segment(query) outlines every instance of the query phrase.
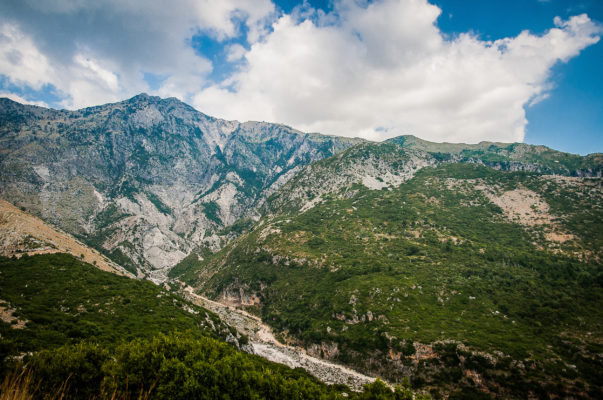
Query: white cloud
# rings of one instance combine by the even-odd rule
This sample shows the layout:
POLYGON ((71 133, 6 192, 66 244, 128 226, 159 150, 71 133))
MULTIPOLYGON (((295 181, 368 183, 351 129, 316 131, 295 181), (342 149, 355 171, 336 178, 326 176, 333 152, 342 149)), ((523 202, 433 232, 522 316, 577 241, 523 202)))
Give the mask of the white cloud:
POLYGON ((294 16, 283 15, 274 23, 272 32, 253 45, 245 55, 246 67, 219 85, 211 86, 200 92, 192 101, 197 108, 210 114, 231 119, 278 121, 303 130, 380 140, 401 134, 412 133, 430 140, 475 142, 483 140, 522 141, 527 123, 524 107, 545 97, 551 85, 548 79, 552 65, 576 56, 582 49, 598 41, 602 29, 583 14, 566 20, 554 19, 555 27, 540 36, 525 31, 516 37, 488 42, 467 33, 447 41, 435 24, 441 10, 423 0, 384 0, 362 5, 355 1, 339 1, 332 15, 308 15, 307 10, 294 16))
POLYGON ((275 8, 271 0, 177 0, 167 3, 160 0, 102 0, 94 1, 72 0, 5 0, 0 3, 0 72, 12 83, 38 90, 45 84, 52 84, 64 98, 62 105, 69 108, 82 107, 121 99, 145 91, 151 91, 143 76, 148 73, 166 78, 156 93, 165 96, 176 96, 185 100, 207 84, 206 77, 213 68, 211 62, 193 49, 190 42, 194 35, 203 34, 222 40, 240 35, 244 24, 249 40, 256 40, 265 33, 265 28, 272 19, 275 8))
POLYGON ((233 62, 241 60, 244 56, 246 52, 246 49, 241 45, 237 43, 237 44, 230 45, 227 50, 227 59, 229 62, 233 62))
POLYGON ((48 60, 38 49, 34 42, 30 38, 23 34, 15 24, 6 23, 0 27, 0 74, 6 75, 12 84, 19 86, 28 86, 34 89, 39 90, 44 85, 52 81, 55 75, 55 73, 48 60))
POLYGON ((449 40, 438 30, 437 19, 442 10, 424 0, 336 0, 333 13, 313 10, 307 3, 295 8, 290 15, 278 14, 271 0, 175 0, 167 4, 160 0, 3 0, 0 4, 0 73, 13 85, 40 91, 52 84, 64 107, 75 108, 119 100, 143 91, 190 101, 202 112, 229 119, 273 121, 290 124, 298 129, 379 140, 409 132, 431 140, 476 142, 481 140, 522 141, 526 124, 525 108, 547 97, 554 83, 548 79, 552 66, 576 56, 584 48, 597 42, 602 29, 583 14, 566 20, 555 19, 553 28, 539 36, 528 32, 492 42, 465 33, 449 40), (220 41, 240 37, 247 34, 246 44, 225 44, 225 59, 240 68, 218 85, 207 79, 215 65, 191 46, 193 36, 203 34, 220 41), (153 92, 144 78, 146 73, 162 78, 153 92))

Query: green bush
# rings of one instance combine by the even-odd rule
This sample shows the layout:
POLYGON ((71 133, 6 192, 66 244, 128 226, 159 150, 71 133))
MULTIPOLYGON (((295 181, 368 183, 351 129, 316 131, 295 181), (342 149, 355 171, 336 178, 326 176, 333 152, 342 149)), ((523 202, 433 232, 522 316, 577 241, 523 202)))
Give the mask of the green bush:
POLYGON ((363 392, 358 394, 341 385, 327 386, 301 369, 291 369, 239 351, 227 344, 211 338, 194 336, 190 333, 175 333, 167 335, 160 335, 151 339, 136 340, 108 348, 89 343, 83 343, 40 352, 32 359, 30 366, 40 384, 38 397, 45 398, 44 393, 57 393, 58 388, 67 381, 67 388, 64 399, 119 398, 137 398, 141 393, 148 394, 149 399, 165 400, 222 399, 364 399, 412 399, 412 393, 407 389, 397 388, 395 393, 379 380, 372 384, 366 385, 363 392))

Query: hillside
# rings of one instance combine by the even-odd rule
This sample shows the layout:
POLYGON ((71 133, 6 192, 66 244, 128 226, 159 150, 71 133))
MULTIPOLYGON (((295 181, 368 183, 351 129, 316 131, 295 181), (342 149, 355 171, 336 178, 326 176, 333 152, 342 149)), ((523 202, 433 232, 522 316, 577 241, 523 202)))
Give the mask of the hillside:
POLYGON ((95 265, 102 270, 122 275, 132 276, 132 275, 97 251, 86 246, 69 235, 1 199, 0 200, 0 256, 10 257, 15 256, 60 253, 67 253, 79 258, 84 262, 95 265))
POLYGON ((264 216, 249 232, 202 261, 192 254, 170 272, 197 287, 199 292, 225 303, 240 306, 259 315, 289 342, 305 346, 312 353, 399 381, 408 376, 415 388, 429 389, 434 393, 510 398, 554 396, 596 399, 602 395, 602 316, 603 195, 600 154, 583 158, 528 145, 486 144, 450 149, 448 146, 403 143, 361 144, 305 168, 266 201, 264 216))
POLYGON ((0 257, 0 299, 3 311, 2 326, 2 359, 8 355, 13 356, 88 340, 103 344, 142 338, 150 338, 160 333, 189 330, 224 338, 232 332, 215 315, 182 299, 147 281, 141 281, 102 271, 68 254, 44 254, 32 256, 23 255, 20 259, 0 257))
POLYGON ((0 257, 0 374, 7 378, 0 387, 0 393, 12 398, 43 399, 59 398, 70 399, 121 398, 182 399, 230 398, 235 399, 261 398, 272 399, 292 398, 315 399, 413 399, 413 392, 405 388, 396 388, 396 394, 379 381, 368 385, 360 392, 355 392, 343 385, 326 385, 299 368, 291 369, 238 350, 247 347, 247 338, 222 322, 218 316, 147 281, 136 280, 102 271, 67 254, 44 254, 17 258, 0 257), (27 364, 20 373, 20 363, 27 364), (10 375, 16 364, 17 373, 10 375))
POLYGON ((388 140, 383 143, 367 143, 359 144, 335 156, 312 164, 296 175, 279 191, 275 193, 262 210, 263 215, 302 210, 320 201, 322 195, 350 188, 352 184, 359 183, 370 189, 385 189, 391 186, 396 186, 413 177, 415 173, 425 167, 456 163, 486 166, 496 170, 513 172, 518 171, 531 172, 541 175, 557 175, 569 177, 601 177, 603 173, 603 154, 597 153, 584 157, 556 151, 542 146, 536 146, 517 143, 509 144, 483 142, 477 145, 436 143, 425 141, 412 136, 406 136, 388 140))
MULTIPOLYGON (((33 392, 35 398, 63 397, 80 399, 114 397, 116 393, 129 397, 138 395, 141 390, 154 398, 207 398, 213 392, 228 393, 231 398, 246 398, 253 393, 263 398, 290 397, 297 393, 305 398, 363 398, 377 392, 387 400, 395 394, 372 377, 299 353, 298 349, 278 344, 267 328, 241 320, 241 314, 202 298, 202 307, 197 306, 198 295, 190 302, 176 294, 147 281, 137 281, 120 267, 68 235, 0 199, 0 237, 2 241, 0 262, 0 382, 6 377, 14 387, 0 386, 0 391, 33 392), (204 382, 198 376, 183 389, 177 377, 166 375, 165 370, 173 367, 174 358, 190 373, 205 375, 204 382), (145 358, 159 357, 149 365, 146 359, 131 360, 132 351, 146 353, 145 358), (28 373, 11 375, 11 369, 25 361, 28 373), (288 365, 296 371, 266 360, 288 365), (234 369, 245 373, 232 376, 234 369), (206 304, 218 313, 209 312, 206 304), (181 352, 186 347, 186 358, 181 352), (144 375, 136 372, 145 369, 144 375)), ((397 395, 412 396, 410 389, 397 388, 397 395)))
POLYGON ((126 101, 73 111, 48 109, 20 104, 7 99, 0 99, 0 197, 57 226, 100 251, 130 271, 157 281, 163 281, 168 270, 193 250, 200 248, 219 249, 228 239, 220 231, 243 218, 258 218, 257 207, 302 166, 345 149, 359 140, 302 133, 286 126, 261 122, 240 123, 212 118, 173 98, 165 99, 141 94, 126 101))

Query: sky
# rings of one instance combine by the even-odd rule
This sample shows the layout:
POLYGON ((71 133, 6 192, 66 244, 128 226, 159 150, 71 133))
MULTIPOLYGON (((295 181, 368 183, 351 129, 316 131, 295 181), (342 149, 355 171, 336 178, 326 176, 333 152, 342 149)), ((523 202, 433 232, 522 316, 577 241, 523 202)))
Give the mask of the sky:
POLYGON ((475 143, 482 140, 539 144, 574 153, 603 152, 603 43, 603 0, 175 0, 168 2, 157 0, 1 0, 0 5, 0 96, 40 106, 73 109, 119 101, 143 92, 164 97, 176 97, 207 114, 226 119, 267 121, 287 124, 303 131, 380 140, 411 133, 426 140, 475 143))

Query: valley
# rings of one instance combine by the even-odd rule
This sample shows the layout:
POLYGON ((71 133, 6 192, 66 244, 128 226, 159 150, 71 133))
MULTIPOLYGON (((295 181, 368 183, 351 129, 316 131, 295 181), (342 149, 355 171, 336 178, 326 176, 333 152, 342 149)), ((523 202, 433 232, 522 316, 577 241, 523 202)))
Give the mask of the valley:
POLYGON ((130 388, 114 381, 128 378, 129 362, 140 372, 137 390, 147 391, 154 378, 161 384, 157 399, 185 395, 176 389, 188 382, 192 394, 202 380, 244 398, 245 390, 276 399, 275 393, 305 393, 301 398, 501 398, 600 398, 603 394, 603 154, 580 156, 522 143, 434 144, 409 135, 378 142, 301 132, 277 123, 224 121, 202 114, 180 101, 141 94, 126 101, 73 111, 51 110, 0 99, 0 283, 1 347, 5 370, 24 360, 38 365, 49 385, 60 385, 76 363, 60 365, 66 354, 89 354, 99 360, 91 396, 110 389, 132 394, 130 388), (156 357, 157 347, 174 356, 173 362, 156 357), (113 359, 100 350, 104 345, 121 356, 113 359), (206 361, 202 369, 186 352, 206 361), (145 370, 145 356, 157 369, 145 370))
MULTIPOLYGON (((161 399, 185 399, 195 396, 209 397, 226 394, 233 398, 265 397, 342 398, 363 399, 374 389, 367 387, 359 394, 342 385, 327 386, 300 368, 292 369, 242 351, 252 351, 245 337, 221 320, 219 316, 149 282, 129 278, 102 271, 67 254, 42 254, 17 258, 0 257, 0 345, 0 372, 7 378, 2 386, 2 395, 17 394, 22 397, 43 399, 59 396, 70 399, 80 399, 146 396, 161 399), (26 366, 25 374, 12 375, 13 370, 19 371, 23 362, 26 366)), ((387 388, 388 398, 393 399, 394 393, 387 388)), ((378 382, 374 390, 382 389, 378 382)))
POLYGON ((181 290, 189 300, 217 314, 224 322, 249 338, 250 352, 277 363, 286 365, 291 368, 302 368, 323 382, 330 384, 340 384, 345 385, 356 391, 361 391, 364 385, 375 381, 375 378, 361 374, 349 368, 308 355, 304 349, 300 347, 289 346, 281 343, 275 338, 270 327, 264 324, 261 319, 242 310, 210 300, 195 293, 190 286, 184 286, 181 290))

